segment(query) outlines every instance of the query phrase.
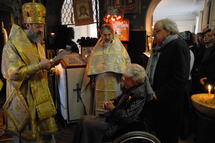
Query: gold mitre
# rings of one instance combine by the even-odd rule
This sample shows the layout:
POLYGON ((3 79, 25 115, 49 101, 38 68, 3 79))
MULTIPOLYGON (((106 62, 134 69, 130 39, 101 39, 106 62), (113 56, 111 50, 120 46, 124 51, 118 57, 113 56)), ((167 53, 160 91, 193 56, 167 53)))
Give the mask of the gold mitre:
POLYGON ((37 3, 33 0, 33 2, 30 2, 23 4, 22 8, 23 22, 24 23, 45 23, 45 19, 46 11, 45 7, 40 3, 37 3))

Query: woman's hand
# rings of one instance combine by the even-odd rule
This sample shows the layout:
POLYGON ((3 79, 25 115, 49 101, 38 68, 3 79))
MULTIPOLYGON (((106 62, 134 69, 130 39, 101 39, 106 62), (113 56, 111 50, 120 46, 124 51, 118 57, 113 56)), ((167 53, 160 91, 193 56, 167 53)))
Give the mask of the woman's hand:
POLYGON ((108 101, 104 102, 104 109, 110 111, 114 109, 115 107, 113 103, 113 101, 108 101))

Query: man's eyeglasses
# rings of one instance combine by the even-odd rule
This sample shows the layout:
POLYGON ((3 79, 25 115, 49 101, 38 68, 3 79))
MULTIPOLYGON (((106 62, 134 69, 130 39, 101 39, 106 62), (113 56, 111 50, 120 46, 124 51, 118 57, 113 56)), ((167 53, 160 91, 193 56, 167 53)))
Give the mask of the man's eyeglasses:
POLYGON ((162 29, 157 30, 153 31, 153 35, 155 35, 159 33, 162 29))

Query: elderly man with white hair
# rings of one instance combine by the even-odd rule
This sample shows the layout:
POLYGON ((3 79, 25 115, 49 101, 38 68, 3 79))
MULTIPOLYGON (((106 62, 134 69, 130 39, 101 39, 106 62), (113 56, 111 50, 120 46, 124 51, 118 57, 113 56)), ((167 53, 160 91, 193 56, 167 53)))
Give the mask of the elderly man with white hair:
POLYGON ((185 95, 186 89, 186 84, 188 84, 189 71, 190 61, 190 55, 188 47, 184 40, 180 39, 178 36, 178 29, 176 23, 169 19, 163 19, 156 22, 154 28, 154 39, 157 46, 153 48, 152 55, 149 60, 147 67, 147 72, 150 82, 155 93, 158 99, 152 107, 153 111, 152 116, 154 116, 155 122, 154 124, 156 128, 157 132, 162 143, 178 143, 180 118, 182 108, 183 104, 183 99, 185 95))
POLYGON ((132 64, 127 67, 125 72, 123 75, 124 80, 123 81, 123 93, 118 97, 112 101, 104 102, 104 108, 109 111, 104 114, 104 117, 94 117, 96 116, 90 117, 84 117, 80 127, 81 132, 79 138, 77 142, 82 143, 101 143, 104 136, 110 138, 114 137, 115 133, 128 126, 129 123, 138 122, 143 120, 141 115, 145 102, 152 99, 154 93, 150 87, 150 84, 148 79, 144 68, 137 64, 132 64))

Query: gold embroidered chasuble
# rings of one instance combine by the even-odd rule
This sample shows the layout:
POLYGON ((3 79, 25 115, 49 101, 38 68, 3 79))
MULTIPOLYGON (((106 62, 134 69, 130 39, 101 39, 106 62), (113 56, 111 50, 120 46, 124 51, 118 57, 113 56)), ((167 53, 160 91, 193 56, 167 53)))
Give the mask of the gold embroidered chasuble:
MULTIPOLYGON (((22 136, 28 139, 38 139, 40 134, 44 135, 49 134, 56 132, 57 128, 54 118, 52 117, 56 112, 49 88, 48 86, 47 71, 40 69, 40 61, 45 58, 45 51, 43 46, 39 44, 35 45, 36 44, 31 43, 26 34, 20 27, 14 24, 12 27, 8 42, 4 45, 2 60, 2 73, 4 77, 7 81, 7 98, 15 89, 19 90, 24 97, 28 106, 30 114, 30 118, 21 133, 22 136), (44 117, 49 114, 52 113, 52 116, 48 117, 44 117)), ((12 120, 8 117, 8 130, 12 131, 19 134, 12 120)))
POLYGON ((89 60, 89 66, 88 75, 95 75, 107 72, 112 72, 120 74, 123 74, 127 66, 127 65, 131 63, 130 58, 127 52, 127 51, 117 36, 115 35, 113 40, 111 43, 104 46, 101 46, 97 43, 92 52, 92 55, 89 60))
POLYGON ((97 114, 102 113, 104 112, 103 105, 104 101, 108 101, 116 97, 120 94, 120 89, 121 75, 125 72, 126 68, 129 64, 131 64, 130 58, 127 52, 127 51, 120 41, 116 35, 115 34, 113 41, 110 43, 103 46, 101 46, 97 43, 92 52, 92 56, 90 58, 88 66, 88 76, 95 76, 96 85, 95 86, 95 109, 97 114))
POLYGON ((0 92, 3 86, 3 82, 1 80, 0 78, 0 92))

